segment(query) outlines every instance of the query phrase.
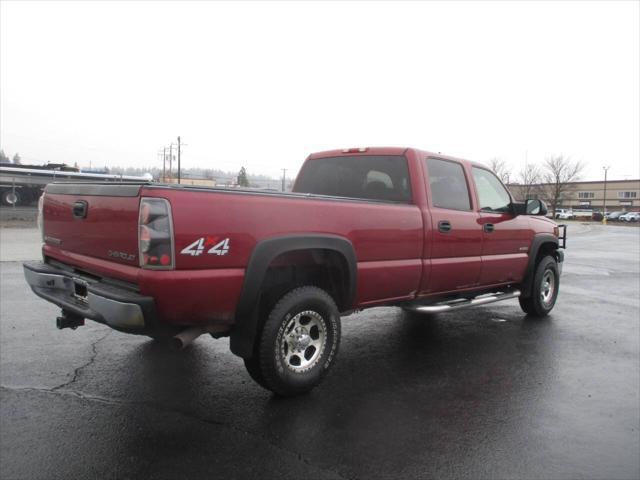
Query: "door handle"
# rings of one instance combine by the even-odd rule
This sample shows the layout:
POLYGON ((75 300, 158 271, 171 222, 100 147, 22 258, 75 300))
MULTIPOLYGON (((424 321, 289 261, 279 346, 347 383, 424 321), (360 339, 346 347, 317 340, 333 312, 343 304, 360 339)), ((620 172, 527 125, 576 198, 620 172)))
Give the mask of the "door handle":
POLYGON ((442 220, 444 221, 439 221, 438 226, 438 230, 443 233, 450 232, 452 228, 451 223, 446 220, 442 220))
POLYGON ((483 229, 485 232, 490 233, 494 231, 494 225, 490 223, 486 223, 488 224, 484 224, 483 229))

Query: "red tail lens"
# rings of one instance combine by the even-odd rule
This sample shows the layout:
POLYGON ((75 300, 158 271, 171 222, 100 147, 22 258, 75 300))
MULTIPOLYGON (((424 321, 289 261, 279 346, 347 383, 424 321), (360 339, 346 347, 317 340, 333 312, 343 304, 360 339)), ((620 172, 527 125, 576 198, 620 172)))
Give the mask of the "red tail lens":
POLYGON ((139 250, 140 266, 144 268, 161 269, 170 269, 174 268, 174 244, 172 222, 170 206, 167 200, 155 198, 142 198, 140 203, 139 218, 139 250))

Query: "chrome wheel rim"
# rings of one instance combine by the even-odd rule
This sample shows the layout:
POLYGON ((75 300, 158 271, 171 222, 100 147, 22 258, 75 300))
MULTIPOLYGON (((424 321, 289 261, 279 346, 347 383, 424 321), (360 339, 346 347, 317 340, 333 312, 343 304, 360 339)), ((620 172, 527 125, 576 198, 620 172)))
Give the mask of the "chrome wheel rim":
POLYGON ((322 354, 326 345, 327 335, 325 324, 323 317, 317 312, 308 310, 298 313, 287 321, 280 340, 279 350, 282 363, 289 369, 294 372, 299 373, 309 370, 315 366, 322 354))
POLYGON ((551 270, 546 270, 543 276, 541 290, 540 294, 541 296, 541 300, 545 305, 549 305, 552 301, 554 296, 556 283, 555 278, 555 273, 551 270))

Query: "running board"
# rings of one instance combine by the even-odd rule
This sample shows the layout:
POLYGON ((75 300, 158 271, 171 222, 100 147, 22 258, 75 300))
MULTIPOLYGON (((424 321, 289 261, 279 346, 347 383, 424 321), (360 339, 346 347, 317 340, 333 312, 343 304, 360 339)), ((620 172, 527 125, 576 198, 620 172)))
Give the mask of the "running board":
POLYGON ((454 310, 492 303, 519 297, 522 293, 518 290, 515 290, 503 293, 483 295, 470 300, 455 300, 451 302, 442 303, 424 306, 417 306, 407 307, 411 310, 423 313, 435 313, 446 312, 454 310))

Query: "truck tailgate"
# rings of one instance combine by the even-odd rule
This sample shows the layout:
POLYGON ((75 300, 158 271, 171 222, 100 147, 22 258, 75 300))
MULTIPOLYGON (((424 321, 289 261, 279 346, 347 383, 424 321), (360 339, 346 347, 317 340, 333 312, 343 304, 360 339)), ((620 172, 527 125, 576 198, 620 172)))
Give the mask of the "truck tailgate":
POLYGON ((92 184, 52 184, 47 187, 43 207, 44 231, 44 240, 47 245, 66 251, 131 266, 139 266, 138 249, 138 217, 140 185, 120 184, 116 185, 92 184))

